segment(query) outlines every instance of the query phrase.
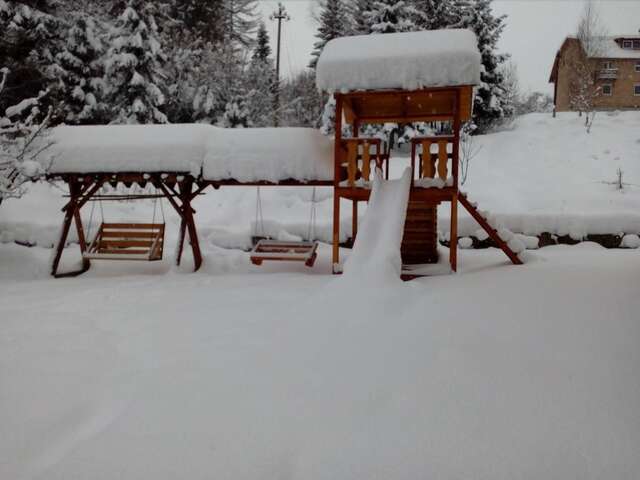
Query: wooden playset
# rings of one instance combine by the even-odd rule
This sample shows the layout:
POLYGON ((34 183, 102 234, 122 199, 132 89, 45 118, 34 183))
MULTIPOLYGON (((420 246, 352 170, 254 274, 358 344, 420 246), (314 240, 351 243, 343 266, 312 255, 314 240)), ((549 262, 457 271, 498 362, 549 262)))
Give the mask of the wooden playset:
MULTIPOLYGON (((340 199, 352 201, 352 238, 358 235, 358 204, 370 199, 373 168, 383 168, 388 179, 391 153, 379 138, 360 136, 363 126, 389 123, 442 122, 449 126, 447 135, 414 137, 411 141, 411 184, 401 250, 403 265, 435 263, 438 259, 438 236, 437 213, 440 203, 450 203, 449 261, 452 272, 457 269, 457 237, 458 201, 516 265, 522 261, 458 187, 461 125, 472 117, 473 87, 479 78, 479 55, 474 44, 459 54, 462 72, 446 83, 426 81, 442 59, 441 51, 435 56, 428 51, 406 62, 424 62, 423 76, 412 89, 405 86, 416 82, 401 77, 398 82, 386 75, 384 60, 376 65, 376 58, 358 65, 359 51, 369 51, 367 45, 351 49, 329 42, 318 63, 318 87, 332 92, 335 100, 335 138, 333 143, 310 129, 246 129, 242 132, 227 132, 213 127, 215 141, 204 139, 208 131, 200 129, 185 151, 190 160, 174 160, 175 152, 168 152, 164 143, 156 145, 157 162, 135 156, 135 138, 131 142, 131 161, 123 163, 82 162, 82 138, 101 134, 99 129, 113 129, 118 127, 63 127, 71 146, 63 143, 60 149, 61 160, 53 164, 48 178, 66 182, 70 199, 63 209, 65 216, 53 259, 51 274, 57 277, 81 274, 89 268, 91 260, 122 259, 154 261, 163 257, 165 223, 103 223, 93 239, 86 238, 80 212, 88 201, 105 199, 98 193, 104 185, 154 185, 158 195, 171 205, 181 219, 175 261, 180 264, 187 232, 193 254, 195 271, 200 268, 202 261, 192 201, 209 187, 250 186, 316 186, 333 187, 333 218, 332 257, 335 273, 340 272, 340 199), (81 270, 59 273, 60 261, 72 223, 75 223, 82 259, 81 270), (365 72, 360 76, 354 75, 341 85, 340 62, 346 62, 354 72, 365 72), (297 160, 284 168, 278 162, 293 155, 297 160), (230 151, 239 159, 232 161, 227 158, 230 151), (202 149, 190 148, 198 142, 202 142, 202 149), (293 138, 292 145, 281 145, 293 138), (243 165, 244 158, 252 161, 243 165)), ((299 261, 311 266, 317 255, 317 243, 310 240, 302 242, 260 241, 251 253, 251 261, 258 266, 266 261, 299 261)), ((175 126, 139 126, 152 136, 150 142, 170 142, 173 135, 185 140, 184 130, 169 130, 175 126), (158 129, 156 133, 146 128, 158 129)), ((473 44, 468 31, 458 34, 462 43, 473 44)), ((407 37, 415 34, 396 34, 400 44, 416 39, 407 37)), ((355 44, 382 40, 356 37, 355 44)), ((127 199, 150 198, 146 195, 126 195, 127 199)), ((96 147, 88 142, 86 153, 96 147)), ((417 32, 427 36, 434 32, 417 32)))

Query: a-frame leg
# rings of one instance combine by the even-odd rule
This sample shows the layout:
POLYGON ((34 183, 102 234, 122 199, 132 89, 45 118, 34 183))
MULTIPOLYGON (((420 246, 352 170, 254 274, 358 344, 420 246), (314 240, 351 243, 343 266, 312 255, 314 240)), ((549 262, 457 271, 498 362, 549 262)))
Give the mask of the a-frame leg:
MULTIPOLYGON (((81 253, 86 252, 86 241, 80 215, 80 210, 81 206, 79 203, 81 195, 80 188, 73 179, 68 182, 70 195, 70 200, 65 209, 65 215, 59 237, 55 247, 55 251, 51 265, 51 275, 57 278, 77 276, 85 272, 90 268, 90 264, 89 260, 83 257, 82 262, 82 269, 63 273, 58 273, 59 265, 66 242, 72 221, 75 221, 80 245, 81 253)), ((83 203, 97 190, 94 186, 86 196, 83 203)))
POLYGON ((199 244, 199 240, 197 234, 191 201, 193 197, 192 189, 193 181, 189 179, 179 184, 180 197, 182 201, 181 212, 182 217, 179 242, 177 256, 177 262, 179 266, 184 245, 185 235, 185 231, 188 231, 194 262, 194 271, 198 271, 202 264, 202 256, 199 244))
POLYGON ((339 258, 339 249, 340 227, 340 197, 334 187, 334 198, 333 215, 332 256, 332 273, 340 273, 337 267, 338 267, 340 259, 339 258))

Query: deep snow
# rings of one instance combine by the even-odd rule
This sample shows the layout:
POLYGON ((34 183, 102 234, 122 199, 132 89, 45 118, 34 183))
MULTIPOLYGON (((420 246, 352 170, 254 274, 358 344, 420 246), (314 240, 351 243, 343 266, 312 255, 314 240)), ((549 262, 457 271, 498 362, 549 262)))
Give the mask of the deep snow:
POLYGON ((541 249, 527 266, 510 266, 499 251, 461 251, 460 274, 426 278, 404 284, 360 285, 329 275, 329 249, 324 246, 315 270, 292 266, 251 267, 245 252, 230 260, 208 246, 203 272, 194 274, 172 269, 167 264, 98 264, 81 279, 51 280, 46 277, 47 249, 0 245, 0 420, 0 477, 9 479, 199 479, 222 478, 247 479, 475 478, 480 479, 628 479, 640 472, 640 380, 638 376, 640 327, 638 285, 640 258, 637 250, 608 250, 586 243, 576 247, 557 246, 541 249))

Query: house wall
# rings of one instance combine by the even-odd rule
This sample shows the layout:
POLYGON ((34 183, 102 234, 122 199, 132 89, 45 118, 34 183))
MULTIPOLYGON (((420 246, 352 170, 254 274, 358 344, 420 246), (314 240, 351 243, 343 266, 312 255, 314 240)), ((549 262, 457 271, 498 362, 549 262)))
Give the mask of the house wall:
MULTIPOLYGON (((601 70, 603 61, 611 61, 618 70, 616 79, 608 80, 597 80, 597 85, 611 84, 613 88, 611 96, 598 95, 594 100, 595 108, 604 110, 623 109, 640 109, 640 96, 634 96, 634 86, 640 83, 640 72, 635 72, 635 64, 640 60, 630 59, 594 59, 592 68, 596 73, 601 70)), ((567 39, 559 55, 556 91, 556 111, 571 111, 571 83, 574 72, 574 65, 582 59, 584 54, 577 39, 567 39)))

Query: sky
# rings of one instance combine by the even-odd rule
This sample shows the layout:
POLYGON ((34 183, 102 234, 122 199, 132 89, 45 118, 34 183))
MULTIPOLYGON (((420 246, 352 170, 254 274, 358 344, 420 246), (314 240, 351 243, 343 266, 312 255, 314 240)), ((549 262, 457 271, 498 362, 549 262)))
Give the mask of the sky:
MULTIPOLYGON (((499 46, 500 52, 509 53, 518 70, 520 85, 524 91, 533 90, 548 92, 552 90, 548 82, 550 71, 556 52, 566 35, 574 34, 585 0, 494 0, 493 6, 495 14, 508 14, 505 28, 499 46)), ((305 68, 308 63, 315 39, 316 26, 311 15, 317 4, 317 0, 281 0, 292 20, 283 25, 281 65, 281 76, 288 77, 305 68)), ((600 0, 595 2, 604 25, 610 34, 637 34, 640 29, 640 0, 600 0)), ((277 22, 269 20, 269 15, 277 8, 278 0, 259 0, 259 10, 266 22, 274 48, 276 39, 277 22)))

